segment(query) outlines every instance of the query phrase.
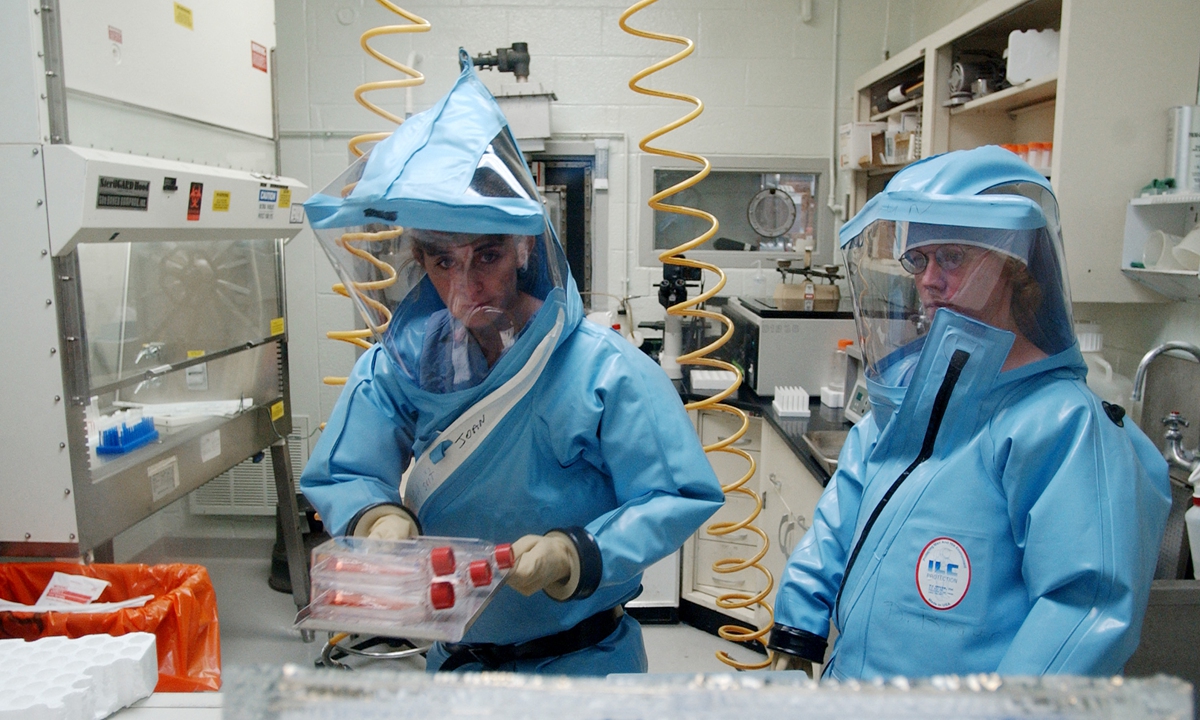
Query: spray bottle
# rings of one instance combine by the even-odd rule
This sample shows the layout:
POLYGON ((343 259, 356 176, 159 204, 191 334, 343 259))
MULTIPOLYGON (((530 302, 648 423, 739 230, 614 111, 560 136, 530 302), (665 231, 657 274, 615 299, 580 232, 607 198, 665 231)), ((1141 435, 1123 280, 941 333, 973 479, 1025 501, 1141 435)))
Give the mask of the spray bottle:
POLYGON ((1194 571, 1196 573, 1200 573, 1200 467, 1190 473, 1189 482, 1193 488, 1192 504, 1185 513, 1185 523, 1189 540, 1194 571))

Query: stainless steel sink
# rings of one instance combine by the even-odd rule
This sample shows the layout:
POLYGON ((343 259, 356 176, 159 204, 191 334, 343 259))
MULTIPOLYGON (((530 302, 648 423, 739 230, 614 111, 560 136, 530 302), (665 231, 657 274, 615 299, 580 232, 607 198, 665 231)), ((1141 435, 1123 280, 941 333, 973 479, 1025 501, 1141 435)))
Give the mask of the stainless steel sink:
POLYGON ((848 435, 849 430, 820 430, 803 433, 802 438, 812 453, 815 460, 832 476, 837 468, 839 454, 848 435))

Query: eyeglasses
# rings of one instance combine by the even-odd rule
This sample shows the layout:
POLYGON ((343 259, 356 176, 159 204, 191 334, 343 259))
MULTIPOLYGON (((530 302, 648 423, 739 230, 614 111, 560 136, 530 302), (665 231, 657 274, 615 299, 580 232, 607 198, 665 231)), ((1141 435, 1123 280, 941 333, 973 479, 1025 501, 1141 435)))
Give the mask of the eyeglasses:
MULTIPOLYGON (((960 245, 947 244, 937 246, 932 254, 939 267, 947 271, 953 271, 963 264, 967 256, 967 248, 960 245)), ((911 274, 918 274, 924 271, 928 264, 929 256, 924 252, 918 249, 912 249, 900 256, 899 261, 903 268, 911 274)))

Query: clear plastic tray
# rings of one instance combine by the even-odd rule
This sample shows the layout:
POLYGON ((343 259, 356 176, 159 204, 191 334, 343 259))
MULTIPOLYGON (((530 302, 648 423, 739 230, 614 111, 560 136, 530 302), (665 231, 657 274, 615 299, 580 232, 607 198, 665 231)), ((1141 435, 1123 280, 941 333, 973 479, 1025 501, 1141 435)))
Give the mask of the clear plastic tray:
POLYGON ((334 538, 313 549, 310 604, 297 614, 296 628, 382 635, 390 637, 458 642, 503 582, 513 562, 511 547, 473 539, 427 536, 397 541, 347 537, 334 538))

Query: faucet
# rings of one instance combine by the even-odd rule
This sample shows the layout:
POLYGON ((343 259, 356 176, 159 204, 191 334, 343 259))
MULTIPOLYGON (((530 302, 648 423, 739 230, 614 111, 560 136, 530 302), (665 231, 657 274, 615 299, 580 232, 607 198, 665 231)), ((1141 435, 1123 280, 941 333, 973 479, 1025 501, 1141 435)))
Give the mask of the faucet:
MULTIPOLYGON (((1161 421, 1166 428, 1165 438, 1167 446, 1163 454, 1170 464, 1191 473, 1200 467, 1200 457, 1194 452, 1186 450, 1182 443, 1182 428, 1189 426, 1189 422, 1176 411, 1172 411, 1161 421)), ((1190 343, 1174 341, 1158 345, 1147 352, 1140 362, 1135 375, 1131 397, 1132 404, 1139 408, 1143 399, 1144 388, 1148 367, 1154 359, 1165 352, 1180 351, 1191 354, 1196 360, 1200 362, 1200 348, 1190 343)))
POLYGON ((1182 442, 1182 427, 1189 427, 1189 422, 1176 411, 1172 411, 1161 421, 1166 428, 1165 436, 1167 447, 1163 454, 1169 463, 1189 472, 1189 476, 1200 466, 1200 459, 1195 452, 1189 451, 1184 448, 1182 442))
POLYGON ((1143 398, 1144 386, 1148 367, 1153 360, 1163 353, 1175 350, 1189 353, 1200 363, 1200 347, 1186 342, 1173 341, 1158 345, 1145 354, 1139 364, 1135 375, 1131 397, 1132 402, 1141 402, 1143 398))
POLYGON ((139 364, 146 359, 157 361, 165 348, 165 342, 150 342, 143 345, 135 359, 134 364, 139 364))
MULTIPOLYGON (((161 376, 153 376, 139 382, 135 387, 133 394, 137 394, 146 388, 158 388, 161 384, 161 376)), ((1186 421, 1183 422, 1186 426, 1186 421)))

